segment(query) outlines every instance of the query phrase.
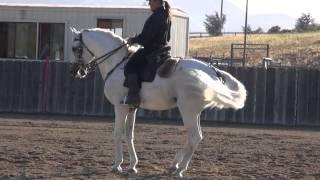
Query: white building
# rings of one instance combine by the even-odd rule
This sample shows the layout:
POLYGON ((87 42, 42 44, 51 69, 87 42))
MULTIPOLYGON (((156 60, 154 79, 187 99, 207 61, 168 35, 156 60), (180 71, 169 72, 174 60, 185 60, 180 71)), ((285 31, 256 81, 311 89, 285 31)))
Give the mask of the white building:
MULTIPOLYGON (((39 60, 48 58, 54 60, 74 61, 74 58, 71 51, 72 39, 72 34, 68 27, 74 27, 78 29, 82 29, 98 27, 110 29, 123 37, 131 37, 141 32, 145 20, 150 16, 151 12, 147 6, 93 6, 61 5, 8 4, 0 3, 0 59, 26 59, 39 60)), ((189 16, 181 10, 174 9, 173 11, 171 39, 172 53, 173 56, 186 56, 188 53, 189 16)))

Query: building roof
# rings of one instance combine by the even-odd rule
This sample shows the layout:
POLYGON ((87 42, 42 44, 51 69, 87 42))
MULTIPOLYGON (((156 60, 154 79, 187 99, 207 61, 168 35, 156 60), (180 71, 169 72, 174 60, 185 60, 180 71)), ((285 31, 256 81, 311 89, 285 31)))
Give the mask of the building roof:
MULTIPOLYGON (((71 5, 65 4, 58 5, 54 4, 29 4, 11 3, 0 3, 0 7, 19 7, 23 8, 24 7, 30 7, 49 8, 82 8, 103 9, 112 9, 110 8, 117 9, 149 9, 149 7, 147 6, 141 6, 123 5, 79 5, 69 4, 71 5)), ((186 17, 188 17, 188 14, 182 10, 181 9, 173 8, 174 12, 174 15, 186 17)))
POLYGON ((58 7, 65 8, 121 8, 131 8, 144 9, 148 9, 148 7, 146 6, 137 6, 119 5, 86 5, 64 4, 38 4, 30 3, 32 4, 25 3, 27 4, 19 3, 0 3, 0 6, 17 7, 50 7, 54 8, 58 7))

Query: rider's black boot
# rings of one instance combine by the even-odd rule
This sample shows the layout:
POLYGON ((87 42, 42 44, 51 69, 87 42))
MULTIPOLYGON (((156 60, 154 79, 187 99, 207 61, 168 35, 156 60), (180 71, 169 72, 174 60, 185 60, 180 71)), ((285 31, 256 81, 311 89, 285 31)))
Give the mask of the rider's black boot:
POLYGON ((129 88, 128 94, 121 103, 124 104, 134 107, 139 107, 140 103, 140 94, 139 96, 140 88, 139 79, 137 74, 130 74, 128 75, 127 76, 124 85, 129 88))

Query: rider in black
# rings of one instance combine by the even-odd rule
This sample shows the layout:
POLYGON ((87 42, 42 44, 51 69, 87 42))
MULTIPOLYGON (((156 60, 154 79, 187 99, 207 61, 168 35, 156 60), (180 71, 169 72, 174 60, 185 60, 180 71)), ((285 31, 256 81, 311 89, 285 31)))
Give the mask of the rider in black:
POLYGON ((125 78, 124 86, 129 88, 128 96, 124 99, 123 103, 137 107, 140 105, 140 98, 139 94, 141 86, 141 82, 139 77, 139 73, 144 67, 147 61, 146 56, 157 50, 167 46, 170 39, 171 20, 170 15, 170 10, 171 8, 169 4, 166 0, 148 0, 150 8, 154 13, 149 17, 145 23, 142 31, 139 35, 128 40, 128 44, 132 44, 137 43, 143 46, 144 48, 137 51, 130 60, 127 64, 125 70, 125 78))

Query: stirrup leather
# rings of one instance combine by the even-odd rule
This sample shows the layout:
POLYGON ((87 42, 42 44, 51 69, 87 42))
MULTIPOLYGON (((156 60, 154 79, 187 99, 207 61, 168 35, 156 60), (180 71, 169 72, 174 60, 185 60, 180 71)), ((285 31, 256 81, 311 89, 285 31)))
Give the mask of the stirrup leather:
POLYGON ((140 100, 138 97, 134 97, 138 99, 134 100, 131 99, 131 101, 137 101, 135 102, 130 102, 130 98, 129 96, 125 96, 124 99, 120 102, 121 103, 119 104, 126 105, 130 106, 130 108, 138 108, 140 105, 140 100))

